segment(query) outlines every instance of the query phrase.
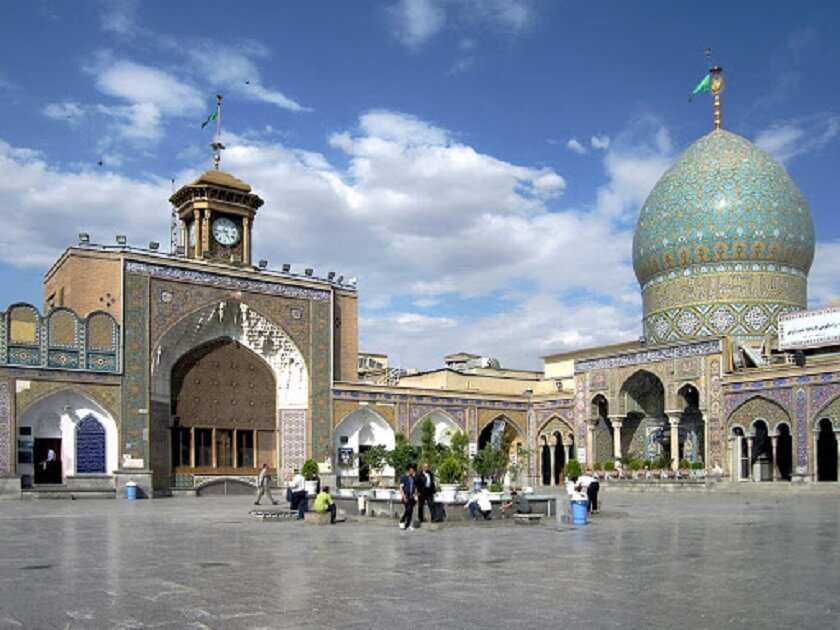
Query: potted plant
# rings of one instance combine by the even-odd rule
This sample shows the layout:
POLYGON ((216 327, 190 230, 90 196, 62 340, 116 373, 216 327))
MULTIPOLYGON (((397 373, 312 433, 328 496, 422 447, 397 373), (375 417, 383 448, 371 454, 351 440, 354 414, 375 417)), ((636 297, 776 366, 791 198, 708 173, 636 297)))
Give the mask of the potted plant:
POLYGON ((605 476, 604 466, 603 462, 596 460, 592 466, 592 470, 602 478, 606 477, 605 476))
POLYGON ((506 474, 510 463, 507 446, 495 447, 487 445, 476 453, 472 463, 473 468, 477 475, 481 477, 482 481, 486 479, 490 479, 492 483, 503 483, 506 474))
POLYGON ((313 459, 311 458, 306 460, 300 470, 301 475, 305 478, 305 487, 306 491, 309 496, 314 496, 317 492, 319 469, 318 463, 313 459))
POLYGON ((611 461, 604 462, 604 473, 605 479, 613 479, 615 476, 615 463, 611 461))
POLYGON ((697 477, 701 477, 705 476, 704 464, 700 461, 696 461, 691 464, 692 474, 697 477))
POLYGON ((641 464, 638 460, 634 459, 627 465, 631 473, 632 478, 636 479, 640 478, 640 472, 641 464))
POLYGON ((455 494, 463 479, 464 475, 464 467, 456 458, 450 455, 444 459, 438 467, 437 474, 441 489, 440 498, 442 501, 451 502, 455 500, 455 494))
POLYGON ((684 458, 679 461, 679 473, 680 477, 685 478, 689 477, 691 468, 691 463, 688 459, 684 458))
POLYGON ((503 485, 499 483, 495 482, 491 484, 490 483, 488 495, 491 500, 501 500, 503 492, 503 485))

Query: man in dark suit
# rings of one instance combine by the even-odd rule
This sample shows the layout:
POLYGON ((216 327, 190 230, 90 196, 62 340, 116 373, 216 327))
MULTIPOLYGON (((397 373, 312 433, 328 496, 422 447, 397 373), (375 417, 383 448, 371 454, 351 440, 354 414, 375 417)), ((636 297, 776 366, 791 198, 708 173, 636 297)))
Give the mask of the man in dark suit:
POLYGON ((430 469, 429 462, 423 462, 421 470, 416 474, 415 484, 417 492, 419 508, 418 513, 419 523, 424 523, 424 505, 428 506, 430 520, 434 520, 434 506, 435 484, 434 474, 430 469))

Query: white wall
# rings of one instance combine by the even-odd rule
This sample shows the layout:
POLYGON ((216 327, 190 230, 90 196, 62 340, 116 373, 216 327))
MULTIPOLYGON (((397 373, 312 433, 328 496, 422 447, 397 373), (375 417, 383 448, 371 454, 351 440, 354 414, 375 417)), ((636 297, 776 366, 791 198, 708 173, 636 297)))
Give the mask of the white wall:
MULTIPOLYGON (((395 447, 395 433, 388 423, 380 416, 367 408, 361 408, 354 411, 341 421, 335 430, 336 440, 336 448, 352 448, 355 454, 358 455, 360 445, 374 446, 382 443, 390 451, 395 447), (342 443, 341 436, 347 437, 347 441, 342 443)), ((345 476, 358 476, 358 459, 352 467, 336 467, 339 474, 345 476)), ((394 469, 387 465, 383 471, 384 476, 394 476, 394 469)))
MULTIPOLYGON (((452 436, 460 429, 454 421, 441 411, 434 411, 428 416, 432 421, 435 427, 435 439, 437 443, 441 444, 450 445, 452 436)), ((425 419, 418 421, 411 433, 410 438, 410 443, 416 445, 420 445, 421 435, 421 426, 425 419)))

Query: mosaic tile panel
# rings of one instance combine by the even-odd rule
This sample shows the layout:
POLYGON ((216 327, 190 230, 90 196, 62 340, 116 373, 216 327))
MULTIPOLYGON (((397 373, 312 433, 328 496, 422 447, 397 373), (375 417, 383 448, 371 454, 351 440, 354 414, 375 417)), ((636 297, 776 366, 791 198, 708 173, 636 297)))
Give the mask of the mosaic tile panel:
POLYGON ((281 465, 283 469, 288 470, 301 467, 307 457, 307 449, 306 410, 281 410, 281 465))
POLYGON ((712 340, 688 344, 644 350, 618 355, 575 362, 575 372, 579 373, 594 370, 609 369, 657 362, 670 359, 711 354, 720 352, 720 341, 712 340))
POLYGON ((721 400, 722 396, 721 379, 721 359, 716 357, 709 362, 710 384, 708 393, 709 401, 709 415, 708 419, 709 435, 709 453, 707 459, 707 471, 710 463, 712 469, 722 469, 723 455, 723 428, 721 424, 721 400))
POLYGON ((124 279, 124 372, 120 437, 122 441, 120 451, 122 455, 143 460, 145 466, 149 466, 148 423, 150 402, 149 397, 150 388, 149 377, 150 373, 148 340, 149 318, 149 278, 134 274, 125 274, 124 279))
POLYGON ((840 385, 822 385, 810 388, 809 392, 810 396, 812 413, 811 415, 812 421, 816 421, 820 412, 838 396, 840 396, 840 385))
POLYGON ((804 388, 798 388, 796 392, 796 416, 797 420, 796 435, 796 445, 797 449, 796 456, 797 468, 800 473, 807 471, 808 463, 808 436, 807 405, 806 394, 804 388))
POLYGON ((151 264, 132 261, 127 261, 126 266, 126 273, 140 274, 183 282, 194 282, 221 288, 241 290, 280 296, 305 298, 303 299, 329 302, 331 298, 330 291, 297 286, 276 282, 271 282, 240 278, 179 267, 151 264))
POLYGON ((12 472, 11 465, 12 426, 11 411, 11 386, 10 381, 4 379, 0 381, 0 475, 7 475, 12 472))
POLYGON ((423 405, 411 405, 409 411, 409 427, 413 427, 419 420, 436 410, 440 410, 448 414, 462 431, 465 425, 465 410, 463 407, 447 406, 423 405))
POLYGON ((310 407, 312 455, 318 462, 332 456, 333 448, 332 423, 332 401, 331 392, 332 376, 331 371, 332 361, 331 334, 332 326, 330 302, 315 301, 311 303, 311 334, 310 376, 311 388, 310 397, 311 403, 310 407))

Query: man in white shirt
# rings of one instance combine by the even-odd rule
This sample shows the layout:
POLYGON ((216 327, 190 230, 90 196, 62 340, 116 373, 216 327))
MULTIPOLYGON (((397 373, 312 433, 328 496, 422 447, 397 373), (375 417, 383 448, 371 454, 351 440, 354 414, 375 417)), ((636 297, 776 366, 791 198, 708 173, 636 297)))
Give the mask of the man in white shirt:
POLYGON ((486 490, 482 489, 476 488, 473 495, 464 506, 464 509, 469 509, 472 520, 477 520, 480 514, 484 520, 491 520, 492 505, 486 490))
POLYGON ((290 509, 298 511, 298 519, 303 519, 303 516, 307 502, 304 477, 300 474, 300 470, 295 468, 293 477, 289 485, 291 492, 291 502, 290 509))
POLYGON ((587 468, 585 474, 580 476, 577 480, 577 487, 586 493, 588 501, 588 509, 589 513, 598 512, 598 500, 599 482, 598 478, 594 476, 590 468, 587 468))

